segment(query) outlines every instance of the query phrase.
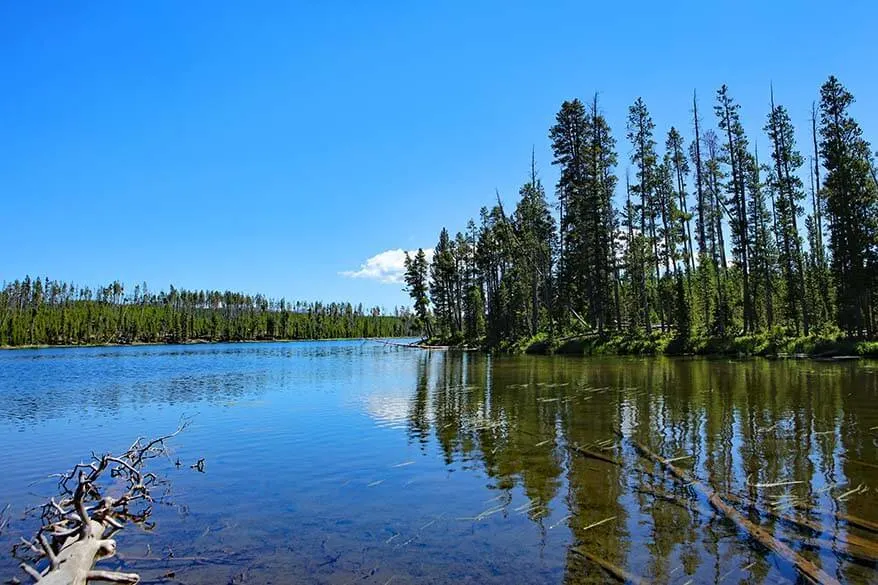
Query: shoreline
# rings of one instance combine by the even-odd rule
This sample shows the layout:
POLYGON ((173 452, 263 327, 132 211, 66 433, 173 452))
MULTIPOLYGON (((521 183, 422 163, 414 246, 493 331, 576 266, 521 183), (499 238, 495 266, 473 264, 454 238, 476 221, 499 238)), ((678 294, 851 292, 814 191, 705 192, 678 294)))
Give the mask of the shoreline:
POLYGON ((762 357, 768 359, 807 359, 833 361, 855 360, 863 358, 878 359, 878 342, 858 339, 830 339, 814 336, 807 338, 788 337, 769 339, 762 336, 745 336, 725 339, 717 338, 694 338, 681 345, 679 341, 666 337, 657 336, 652 338, 626 337, 569 336, 552 339, 539 334, 534 338, 512 342, 504 342, 497 346, 454 340, 422 339, 409 343, 396 343, 392 340, 414 339, 410 337, 371 337, 225 340, 191 339, 178 341, 81 343, 77 344, 33 344, 13 346, 0 345, 0 351, 118 347, 198 345, 217 345, 243 343, 282 343, 336 341, 371 341, 389 346, 432 351, 478 352, 517 355, 556 355, 574 357, 622 356, 637 357, 678 357, 729 358, 762 357))
POLYGON ((283 343, 329 341, 377 341, 391 339, 412 339, 409 337, 343 337, 337 338, 259 339, 237 340, 216 340, 194 339, 175 341, 162 341, 146 342, 142 341, 128 342, 112 342, 65 344, 43 344, 11 345, 0 345, 0 351, 30 350, 43 349, 72 349, 81 348, 159 346, 190 345, 216 345, 242 343, 283 343))
POLYGON ((807 359, 833 361, 857 360, 863 358, 878 359, 878 341, 862 339, 820 337, 815 335, 807 337, 773 337, 766 335, 741 336, 733 338, 699 337, 681 341, 668 336, 639 337, 619 336, 602 338, 595 335, 585 336, 568 336, 551 339, 539 333, 536 337, 511 342, 503 342, 496 346, 437 339, 425 340, 410 347, 434 350, 479 351, 503 354, 557 355, 581 357, 620 356, 646 357, 651 356, 681 357, 728 358, 762 357, 769 359, 807 359))

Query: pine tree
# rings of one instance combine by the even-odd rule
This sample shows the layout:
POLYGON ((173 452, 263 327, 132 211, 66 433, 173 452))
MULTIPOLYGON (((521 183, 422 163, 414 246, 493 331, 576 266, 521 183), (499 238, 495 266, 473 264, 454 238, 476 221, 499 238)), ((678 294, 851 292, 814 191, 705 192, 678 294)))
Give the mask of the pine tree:
POLYGON ((556 189, 559 205, 559 256, 558 263, 560 308, 583 311, 582 300, 585 287, 584 280, 585 274, 581 268, 589 251, 586 246, 582 211, 585 207, 583 200, 585 187, 587 155, 591 130, 584 106, 577 98, 563 103, 556 117, 556 123, 549 131, 554 157, 552 164, 560 166, 560 174, 556 189))
POLYGON ((706 195, 705 212, 707 216, 707 239, 709 244, 710 262, 709 272, 714 278, 713 296, 714 294, 712 322, 708 329, 722 337, 726 335, 731 321, 731 303, 729 292, 728 264, 726 256, 724 231, 722 217, 728 214, 722 195, 722 187, 725 176, 722 170, 719 155, 720 146, 716 134, 712 131, 708 131, 704 133, 704 148, 707 158, 704 164, 704 178, 706 185, 706 195))
POLYGON ((404 264, 405 271, 404 278, 406 289, 413 301, 415 314, 428 339, 433 334, 429 316, 428 279, 428 264, 424 250, 419 248, 413 259, 406 252, 404 264))
POLYGON ((468 288, 466 302, 465 335, 468 340, 478 341, 485 335, 485 317, 484 313, 485 309, 481 287, 473 285, 468 288))
MULTIPOLYGON (((647 334, 651 334, 650 296, 648 290, 647 275, 651 269, 649 265, 651 260, 655 270, 655 282, 660 281, 660 267, 655 225, 655 188, 657 160, 653 136, 654 124, 642 99, 638 97, 634 104, 629 107, 627 130, 627 137, 632 146, 631 162, 637 167, 636 175, 638 182, 629 189, 639 196, 640 204, 635 209, 640 219, 639 234, 647 246, 642 251, 638 245, 637 254, 630 256, 629 261, 643 261, 645 266, 636 268, 642 279, 639 284, 644 292, 643 296, 642 319, 647 334)), ((662 315, 662 308, 659 304, 658 309, 661 324, 664 329, 664 319, 662 315)), ((630 264, 628 269, 634 269, 630 264)))
POLYGON ((851 335, 871 334, 875 332, 872 291, 875 285, 876 249, 878 195, 874 178, 871 174, 871 155, 869 143, 863 138, 861 128, 848 111, 855 97, 833 75, 821 86, 820 117, 820 155, 826 173, 822 191, 828 221, 832 254, 831 264, 837 287, 836 301, 838 325, 851 335))
POLYGON ((754 312, 758 320, 763 316, 766 327, 770 329, 774 326, 774 276, 776 260, 776 250, 771 232, 772 215, 766 200, 757 150, 753 156, 748 156, 746 163, 747 175, 746 189, 749 201, 749 224, 752 247, 751 267, 754 278, 753 292, 754 312))
POLYGON ((810 326, 806 297, 804 264, 801 239, 798 232, 798 218, 803 211, 800 202, 804 197, 803 183, 797 173, 804 161, 802 156, 795 148, 794 128, 784 106, 775 106, 772 95, 771 110, 765 128, 772 146, 772 154, 773 164, 767 178, 768 187, 774 193, 779 235, 782 244, 779 251, 779 259, 785 281, 785 311, 787 318, 791 320, 798 335, 800 323, 803 327, 805 336, 809 334, 810 326))
POLYGON ((811 276, 814 292, 810 297, 814 298, 820 322, 825 323, 831 320, 832 305, 831 301, 830 284, 831 277, 828 266, 824 234, 823 215, 824 203, 822 197, 820 182, 820 159, 817 126, 817 109, 816 104, 812 102, 811 115, 811 130, 813 151, 809 167, 812 215, 806 221, 810 254, 811 276))
POLYGON ((581 268, 589 273, 588 302, 591 325, 602 335, 607 324, 619 319, 618 296, 616 292, 618 285, 618 274, 614 247, 616 223, 612 200, 617 181, 614 171, 617 160, 615 141, 605 117, 599 111, 597 95, 592 100, 589 114, 590 118, 589 162, 587 166, 587 178, 582 217, 586 236, 586 246, 591 252, 587 257, 589 262, 581 268))
POLYGON ((551 311, 551 278, 554 243, 555 223, 550 211, 541 182, 536 175, 535 164, 532 158, 531 179, 519 191, 520 198, 511 221, 515 248, 514 269, 520 277, 517 282, 525 288, 523 312, 526 316, 527 332, 531 337, 540 330, 541 308, 551 311))
POLYGON ((705 169, 705 163, 702 153, 701 121, 698 115, 697 98, 693 91, 693 125, 695 137, 689 148, 689 157, 695 169, 694 182, 697 209, 696 238, 698 246, 698 298, 701 309, 701 316, 703 332, 709 331, 714 305, 715 293, 714 282, 716 271, 715 254, 713 254, 713 213, 705 169))
POLYGON ((691 225, 692 214, 689 212, 686 188, 686 182, 690 169, 685 153, 683 138, 675 128, 671 127, 668 133, 666 144, 667 158, 673 172, 678 205, 679 234, 683 248, 683 260, 687 273, 694 272, 695 268, 695 258, 691 225))
POLYGON ((708 253, 707 236, 707 228, 710 223, 709 214, 706 210, 705 183, 703 170, 703 160, 701 152, 701 146, 700 121, 697 108, 697 99, 693 91, 693 124, 695 137, 690 146, 689 156, 695 167, 695 186, 697 198, 697 238, 699 249, 699 257, 706 257, 708 253))
POLYGON ((430 297, 433 305, 440 336, 456 336, 461 330, 455 295, 459 288, 457 282, 459 278, 455 256, 455 247, 446 228, 442 228, 435 250, 430 268, 430 297))
POLYGON ((743 329, 746 334, 754 329, 754 317, 752 303, 752 291, 750 287, 750 270, 749 261, 750 249, 746 189, 746 160, 748 153, 748 143, 739 115, 740 106, 729 95, 727 86, 723 85, 717 92, 717 103, 715 108, 719 129, 724 132, 726 141, 723 146, 721 159, 729 168, 729 181, 727 187, 728 198, 727 203, 730 209, 730 223, 734 257, 740 268, 743 281, 742 286, 743 310, 743 329))
POLYGON ((478 341, 485 335, 485 303, 482 289, 483 285, 480 272, 477 266, 477 251, 478 231, 475 223, 472 219, 468 221, 466 233, 467 255, 465 264, 466 298, 464 304, 464 321, 465 337, 469 340, 478 341))

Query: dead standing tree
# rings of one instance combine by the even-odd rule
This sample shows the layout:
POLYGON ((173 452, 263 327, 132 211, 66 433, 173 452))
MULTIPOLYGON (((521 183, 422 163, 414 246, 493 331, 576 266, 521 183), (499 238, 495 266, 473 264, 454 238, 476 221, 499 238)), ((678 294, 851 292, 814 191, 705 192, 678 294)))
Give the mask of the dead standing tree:
POLYGON ((142 470, 148 460, 167 455, 165 442, 182 431, 188 425, 187 420, 174 433, 148 441, 140 437, 121 455, 93 455, 91 462, 78 464, 69 472, 60 476, 58 498, 52 498, 40 508, 42 525, 32 541, 22 540, 13 553, 26 560, 20 567, 40 585, 85 585, 93 581, 134 584, 141 580, 137 574, 95 569, 95 564, 100 560, 115 556, 116 544, 112 536, 127 523, 146 525, 152 509, 153 498, 151 493, 161 482, 155 474, 142 470), (120 487, 122 492, 119 496, 109 495, 110 490, 120 487))

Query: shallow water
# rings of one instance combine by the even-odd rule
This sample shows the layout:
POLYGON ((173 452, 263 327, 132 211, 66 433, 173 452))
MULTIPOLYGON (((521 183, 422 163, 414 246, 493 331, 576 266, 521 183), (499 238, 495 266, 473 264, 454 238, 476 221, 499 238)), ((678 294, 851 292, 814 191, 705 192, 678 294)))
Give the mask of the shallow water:
POLYGON ((153 531, 129 527, 118 536, 120 557, 105 564, 139 572, 153 582, 195 584, 256 584, 603 583, 611 578, 574 547, 657 583, 796 583, 796 570, 711 511, 705 499, 638 455, 629 438, 634 438, 723 493, 745 498, 753 505, 737 503, 739 510, 844 583, 878 583, 874 554, 845 542, 857 537, 878 542, 878 534, 860 530, 838 515, 878 521, 878 374, 870 362, 847 363, 544 357, 498 357, 392 348, 369 341, 318 342, 28 350, 0 352, 0 508, 12 503, 12 520, 0 538, 0 577, 21 576, 7 551, 18 536, 32 534, 35 524, 22 511, 55 492, 49 474, 65 470, 94 451, 123 450, 138 436, 173 432, 182 415, 195 415, 194 423, 171 443, 180 468, 161 460, 152 467, 167 476, 171 490, 153 514, 153 531), (806 515, 817 530, 806 530, 766 514, 806 515), (567 447, 576 444, 618 461, 619 465, 584 457, 567 447), (203 474, 188 467, 201 457, 207 463, 203 474))

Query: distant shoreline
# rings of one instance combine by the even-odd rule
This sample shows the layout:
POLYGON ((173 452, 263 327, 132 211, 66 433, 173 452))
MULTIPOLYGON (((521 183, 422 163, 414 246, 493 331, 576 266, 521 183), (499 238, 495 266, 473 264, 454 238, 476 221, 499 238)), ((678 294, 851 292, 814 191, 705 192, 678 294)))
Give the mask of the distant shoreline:
POLYGON ((51 349, 67 349, 105 347, 167 346, 178 345, 215 345, 245 343, 281 343, 304 342, 337 341, 373 341, 397 339, 413 339, 409 337, 388 337, 357 337, 323 338, 275 339, 222 340, 190 339, 191 340, 145 342, 141 341, 129 342, 113 342, 66 344, 37 344, 15 345, 0 345, 0 350, 6 350, 10 351, 19 350, 51 349))

